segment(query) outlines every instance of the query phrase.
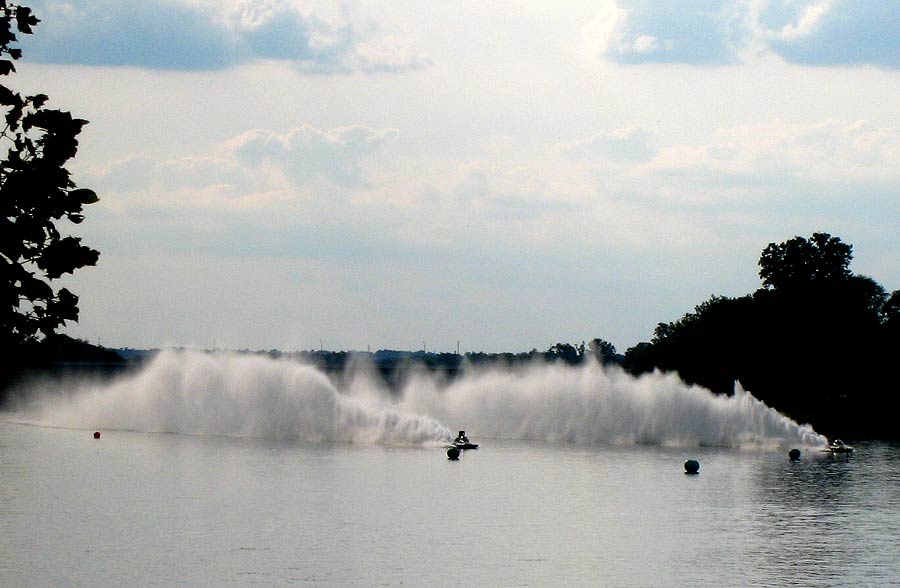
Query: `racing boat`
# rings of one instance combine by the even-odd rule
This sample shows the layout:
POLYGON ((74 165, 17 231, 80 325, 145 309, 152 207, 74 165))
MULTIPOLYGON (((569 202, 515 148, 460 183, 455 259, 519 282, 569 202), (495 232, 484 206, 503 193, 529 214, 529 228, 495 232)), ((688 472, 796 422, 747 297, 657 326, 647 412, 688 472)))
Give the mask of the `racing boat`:
POLYGON ((453 442, 453 446, 457 448, 462 450, 473 449, 477 449, 479 445, 475 443, 470 442, 469 438, 466 435, 464 430, 460 430, 456 438, 453 442))
POLYGON ((480 446, 476 443, 474 443, 467 441, 454 441, 453 445, 457 448, 465 450, 468 449, 476 449, 480 446))
POLYGON ((846 445, 841 439, 836 439, 827 446, 825 450, 833 454, 848 454, 853 452, 854 450, 852 446, 846 445))

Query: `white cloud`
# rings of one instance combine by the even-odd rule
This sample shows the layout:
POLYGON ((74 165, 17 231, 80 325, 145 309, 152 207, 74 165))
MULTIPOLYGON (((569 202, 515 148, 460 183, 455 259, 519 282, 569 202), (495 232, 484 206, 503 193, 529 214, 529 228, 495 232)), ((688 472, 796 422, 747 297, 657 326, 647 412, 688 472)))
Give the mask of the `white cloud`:
MULTIPOLYGON (((621 127, 558 145, 536 145, 531 156, 509 163, 478 159, 426 173, 396 146, 406 138, 390 130, 356 126, 322 130, 307 124, 283 133, 267 130, 248 131, 210 151, 172 160, 135 156, 95 170, 88 183, 100 191, 102 199, 86 223, 95 227, 85 240, 113 256, 111 269, 100 269, 104 288, 126 290, 117 272, 151 272, 133 281, 152 280, 172 262, 181 269, 171 295, 134 288, 111 299, 104 293, 86 296, 86 325, 124 300, 139 308, 156 308, 190 295, 192 307, 260 305, 264 325, 281 324, 271 318, 281 312, 335 345, 352 346, 371 323, 394 344, 407 327, 456 338, 444 326, 408 316, 412 307, 426 312, 422 302, 452 309, 458 317, 500 327, 490 296, 501 296, 516 308, 555 308, 552 329, 575 328, 601 304, 618 305, 624 332, 635 331, 629 308, 637 297, 663 314, 647 318, 647 330, 660 320, 671 320, 710 293, 741 294, 755 286, 754 258, 768 241, 823 228, 848 238, 833 226, 868 214, 894 225, 900 178, 900 129, 866 122, 822 121, 816 124, 777 121, 720 128, 702 141, 664 140, 642 127, 621 127), (233 271, 254 282, 239 301, 225 292, 233 271), (634 141, 642 157, 610 157, 608 152, 634 141), (379 160, 378 182, 365 182, 364 165, 379 160), (747 290, 719 291, 729 274, 747 290), (616 287, 630 290, 618 298, 606 292, 616 287), (559 301, 576 299, 579 305, 558 307, 559 301), (747 257, 738 269, 734 255, 747 257)), ((300 346, 291 339, 272 341, 269 333, 254 333, 251 344, 212 315, 209 327, 224 345, 300 346)), ((536 324, 495 346, 541 345, 536 324)), ((186 341, 192 329, 178 325, 178 342, 186 341)), ((255 313, 243 311, 249 334, 255 313)), ((529 322, 511 311, 508 321, 529 322)), ((620 337, 604 330, 585 335, 620 337)), ((117 340, 110 325, 104 340, 117 340)), ((162 336, 151 325, 147 337, 162 336)))
POLYGON ((607 132, 596 134, 588 138, 558 145, 564 152, 576 157, 593 156, 601 156, 611 160, 628 161, 637 161, 649 159, 653 152, 650 146, 650 139, 652 132, 636 125, 632 125, 607 132))
POLYGON ((657 38, 651 35, 639 35, 635 40, 633 46, 634 52, 641 53, 647 53, 658 50, 660 48, 660 44, 657 38))
POLYGON ((591 22, 586 25, 582 31, 584 41, 594 53, 601 55, 609 54, 627 50, 625 40, 628 15, 627 11, 619 7, 613 2, 606 2, 597 12, 591 22))
POLYGON ((812 183, 887 182, 900 180, 900 128, 879 128, 865 121, 847 122, 830 120, 815 124, 800 124, 777 121, 718 130, 708 143, 697 145, 674 145, 661 150, 648 167, 653 170, 684 173, 691 172, 712 172, 731 175, 738 183, 766 181, 783 182, 788 178, 812 183))
POLYGON ((603 5, 582 31, 584 40, 595 53, 620 63, 687 63, 702 65, 738 63, 751 48, 776 54, 790 62, 820 66, 869 64, 891 69, 900 68, 900 37, 896 30, 900 17, 900 4, 894 0, 868 0, 861 2, 846 0, 724 0, 720 2, 686 3, 667 0, 616 0, 603 5))
POLYGON ((620 63, 667 62, 682 62, 702 64, 724 64, 736 62, 736 57, 733 45, 733 21, 738 18, 733 2, 713 3, 686 3, 669 0, 611 0, 604 4, 582 31, 582 39, 593 52, 620 63))
POLYGON ((228 148, 242 162, 256 168, 267 165, 272 165, 279 169, 296 185, 303 185, 317 178, 325 178, 336 184, 352 187, 360 187, 366 182, 361 166, 362 159, 373 152, 396 132, 392 129, 381 129, 377 130, 359 126, 339 128, 325 131, 306 125, 281 134, 268 130, 251 130, 229 142, 228 148))
POLYGON ((582 31, 582 39, 588 46, 593 54, 613 56, 626 61, 641 54, 656 54, 657 58, 651 58, 653 61, 674 48, 675 44, 672 40, 661 41, 657 36, 636 31, 629 17, 629 11, 620 8, 614 3, 609 3, 601 8, 596 14, 594 18, 582 31))
POLYGON ((168 70, 215 70, 263 59, 291 62, 299 71, 312 73, 391 72, 421 68, 430 64, 430 59, 413 51, 407 42, 393 34, 381 32, 372 22, 360 27, 356 22, 365 19, 346 8, 340 18, 326 19, 318 16, 303 3, 284 0, 242 0, 238 2, 193 2, 189 0, 48 0, 35 10, 43 20, 34 37, 24 41, 26 58, 40 62, 102 66, 121 66, 168 70))
MULTIPOLYGON (((278 233, 288 226, 327 227, 334 235, 319 244, 337 244, 348 230, 379 242, 382 250, 400 251, 409 247, 429 247, 436 253, 460 248, 474 253, 488 248, 507 254, 536 247, 561 256, 575 241, 584 247, 606 247, 617 241, 646 246, 664 241, 697 243, 720 218, 764 219, 774 195, 785 209, 816 200, 842 209, 858 206, 857 194, 900 194, 900 129, 861 122, 824 121, 813 125, 776 121, 717 129, 705 142, 671 142, 655 149, 649 143, 650 131, 634 126, 599 133, 583 139, 541 148, 535 165, 473 161, 439 172, 421 173, 414 162, 388 154, 374 184, 368 181, 364 166, 397 131, 356 126, 322 130, 307 124, 284 133, 257 129, 243 133, 209 153, 165 161, 133 156, 93 170, 86 182, 115 196, 108 201, 121 212, 130 207, 217 215, 229 225, 244 226, 243 216, 252 211, 253 233, 278 233)), ((889 203, 871 202, 877 209, 889 203)))
POLYGON ((429 56, 416 54, 407 39, 397 35, 382 35, 382 36, 364 40, 357 44, 353 59, 349 62, 361 71, 367 73, 389 72, 423 68, 432 64, 432 60, 429 56))
POLYGON ((766 31, 768 36, 785 41, 791 41, 811 35, 816 31, 832 9, 834 3, 830 0, 825 0, 805 6, 800 10, 796 21, 787 24, 777 31, 766 31))
MULTIPOLYGON (((134 212, 147 215, 147 222, 152 224, 156 218, 177 214, 185 219, 198 218, 197 227, 203 226, 200 217, 211 214, 218 219, 227 219, 233 215, 258 214, 280 223, 284 214, 294 215, 302 205, 305 219, 325 221, 348 202, 350 195, 370 190, 362 162, 395 133, 390 129, 375 130, 364 127, 350 127, 322 130, 306 125, 281 134, 260 129, 245 132, 207 152, 171 159, 132 155, 101 165, 87 166, 80 174, 80 184, 93 186, 103 195, 101 207, 106 213, 130 218, 129 223, 144 224, 134 212)), ((192 231, 190 221, 184 230, 192 231)), ((256 219, 261 227, 267 222, 256 219)))

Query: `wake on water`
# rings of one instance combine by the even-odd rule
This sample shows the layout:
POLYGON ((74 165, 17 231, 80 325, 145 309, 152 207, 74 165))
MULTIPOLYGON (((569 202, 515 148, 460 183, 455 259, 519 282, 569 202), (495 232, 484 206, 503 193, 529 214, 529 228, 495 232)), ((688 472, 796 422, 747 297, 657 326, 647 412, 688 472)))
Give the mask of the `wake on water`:
POLYGON ((164 350, 137 374, 104 384, 68 383, 66 393, 42 389, 15 410, 16 421, 57 427, 293 439, 317 442, 341 442, 419 445, 446 443, 452 436, 451 428, 466 429, 471 436, 591 444, 643 443, 660 445, 783 448, 790 446, 814 447, 828 443, 824 437, 776 412, 737 385, 733 397, 716 396, 704 388, 686 385, 673 375, 653 374, 635 378, 618 369, 606 369, 595 362, 576 367, 541 362, 515 368, 466 368, 460 376, 449 380, 425 371, 414 371, 397 392, 389 392, 368 369, 351 369, 339 385, 317 368, 288 360, 253 355, 164 350))

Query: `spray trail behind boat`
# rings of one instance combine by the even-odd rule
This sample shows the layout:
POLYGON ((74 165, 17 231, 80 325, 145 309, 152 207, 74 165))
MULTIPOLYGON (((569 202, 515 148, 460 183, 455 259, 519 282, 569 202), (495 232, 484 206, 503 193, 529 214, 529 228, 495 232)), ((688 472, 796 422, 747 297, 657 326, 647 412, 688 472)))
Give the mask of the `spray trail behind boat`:
POLYGON ((596 362, 577 367, 540 363, 518 368, 476 370, 445 385, 424 373, 413 377, 403 390, 404 405, 410 411, 429 415, 445 423, 463 423, 473 435, 587 444, 646 444, 680 446, 702 445, 736 447, 784 448, 791 446, 816 447, 828 442, 808 425, 800 425, 757 399, 737 384, 734 396, 718 396, 703 388, 684 384, 677 376, 655 373, 635 378, 618 369, 605 369, 596 362))
POLYGON ((292 439, 311 441, 398 444, 446 443, 457 429, 465 429, 473 436, 589 444, 630 443, 687 446, 705 445, 772 448, 821 446, 827 441, 806 425, 799 425, 738 387, 732 397, 717 396, 702 388, 686 385, 673 375, 651 374, 636 379, 618 369, 605 369, 596 362, 577 367, 539 362, 514 368, 466 368, 452 380, 431 372, 414 370, 398 391, 388 391, 373 369, 353 368, 337 383, 313 366, 255 355, 164 351, 136 375, 104 385, 84 385, 71 394, 55 394, 20 411, 29 421, 56 426, 292 439))
POLYGON ((432 418, 401 412, 386 394, 356 395, 341 393, 326 375, 312 366, 259 356, 222 353, 211 354, 186 351, 163 351, 136 375, 104 385, 87 385, 69 394, 55 394, 37 401, 19 411, 30 422, 51 426, 302 440, 316 442, 348 442, 394 444, 422 444, 450 438, 450 431, 432 418))

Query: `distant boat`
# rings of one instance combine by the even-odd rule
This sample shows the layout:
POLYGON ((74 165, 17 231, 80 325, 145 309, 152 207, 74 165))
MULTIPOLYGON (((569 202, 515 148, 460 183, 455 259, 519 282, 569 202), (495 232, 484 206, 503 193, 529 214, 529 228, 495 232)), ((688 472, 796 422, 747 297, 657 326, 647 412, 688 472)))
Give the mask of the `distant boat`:
POLYGON ((454 441, 453 446, 459 449, 465 450, 468 449, 476 449, 480 446, 478 444, 466 441, 465 442, 461 441, 454 441))
POLYGON ((461 450, 473 449, 477 449, 479 445, 475 443, 470 442, 469 438, 466 435, 464 430, 460 430, 457 437, 453 442, 453 446, 461 450))
POLYGON ((843 441, 839 439, 834 439, 824 450, 833 454, 851 454, 854 450, 852 446, 846 445, 843 441))

